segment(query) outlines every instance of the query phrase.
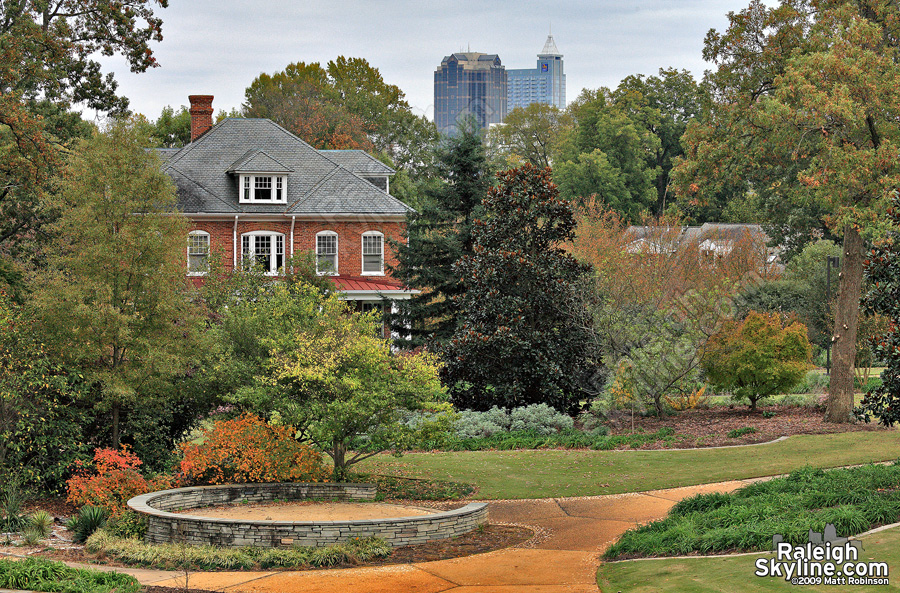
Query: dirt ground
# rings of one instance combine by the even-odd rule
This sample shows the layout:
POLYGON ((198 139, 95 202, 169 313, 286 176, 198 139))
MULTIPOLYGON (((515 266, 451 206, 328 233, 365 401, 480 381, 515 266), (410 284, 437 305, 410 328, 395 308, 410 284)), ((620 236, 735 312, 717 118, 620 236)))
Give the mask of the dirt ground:
POLYGON ((634 416, 633 423, 630 415, 620 415, 610 434, 629 434, 633 432, 654 433, 665 427, 673 429, 675 434, 668 441, 657 441, 641 445, 640 449, 685 448, 708 447, 751 444, 771 441, 781 437, 803 434, 824 434, 855 431, 887 430, 874 423, 834 424, 824 422, 824 411, 808 407, 771 405, 761 406, 752 414, 746 406, 715 406, 709 409, 692 409, 661 418, 634 416), (749 428, 753 429, 740 436, 728 437, 729 432, 749 428))

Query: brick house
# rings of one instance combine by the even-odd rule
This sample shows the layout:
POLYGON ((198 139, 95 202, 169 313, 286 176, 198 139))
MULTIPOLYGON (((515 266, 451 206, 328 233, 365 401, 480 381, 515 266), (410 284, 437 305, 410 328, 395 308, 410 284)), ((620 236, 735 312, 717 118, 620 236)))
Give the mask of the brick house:
POLYGON ((361 150, 317 150, 270 120, 230 118, 212 126, 212 96, 191 96, 191 143, 180 149, 160 149, 165 171, 175 182, 179 208, 191 222, 186 256, 188 275, 201 285, 210 251, 220 253, 228 269, 239 269, 253 259, 273 277, 289 258, 306 250, 315 253, 317 272, 331 277, 343 299, 356 302, 357 309, 368 310, 390 300, 409 298, 412 293, 390 275, 387 266, 397 263, 387 240, 403 240, 407 206, 388 194, 389 180, 394 171, 361 150))

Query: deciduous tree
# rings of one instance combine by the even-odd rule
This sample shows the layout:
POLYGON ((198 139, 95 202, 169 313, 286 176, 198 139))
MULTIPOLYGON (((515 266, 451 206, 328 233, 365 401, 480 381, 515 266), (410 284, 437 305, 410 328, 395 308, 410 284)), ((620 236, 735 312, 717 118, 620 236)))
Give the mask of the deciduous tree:
POLYGON ((51 228, 54 235, 47 270, 33 275, 33 302, 48 346, 57 357, 83 369, 87 381, 93 385, 98 408, 111 412, 112 444, 117 447, 120 436, 120 412, 157 393, 160 383, 187 370, 196 342, 196 312, 190 300, 185 273, 186 222, 175 210, 175 191, 170 179, 162 171, 157 156, 145 150, 146 138, 137 136, 135 127, 120 121, 88 140, 81 142, 71 157, 65 177, 60 179, 59 208, 62 216, 51 228))
POLYGON ((373 316, 353 313, 336 296, 324 297, 312 287, 278 285, 273 288, 276 310, 297 308, 290 300, 299 300, 310 313, 303 322, 271 335, 267 341, 269 357, 264 366, 264 374, 255 376, 252 383, 237 392, 234 400, 268 417, 276 416, 300 430, 300 438, 311 441, 330 456, 334 463, 334 479, 344 479, 348 467, 382 451, 392 449, 400 451, 413 445, 418 433, 439 428, 448 429, 451 409, 439 380, 437 358, 427 353, 397 355, 392 353, 388 342, 379 336, 373 316), (434 415, 414 428, 401 423, 404 412, 428 411, 434 415))
POLYGON ((161 40, 161 19, 155 15, 153 5, 167 7, 167 0, 134 0, 122 3, 105 0, 14 0, 0 3, 0 246, 9 251, 10 244, 32 238, 35 232, 50 215, 42 206, 42 199, 49 190, 50 180, 60 165, 59 142, 67 139, 49 118, 48 105, 65 112, 75 103, 103 111, 121 113, 127 109, 128 100, 116 94, 116 82, 111 74, 104 77, 99 64, 93 58, 97 53, 123 56, 135 73, 157 65, 149 43, 161 40))
POLYGON ((803 379, 810 366, 811 348, 803 324, 796 322, 785 324, 777 314, 765 314, 750 312, 744 320, 738 321, 730 320, 706 343, 702 363, 708 380, 713 387, 730 391, 736 398, 748 400, 751 412, 756 410, 758 401, 776 394, 787 392, 803 379))
POLYGON ((783 225, 818 219, 843 238, 843 263, 832 338, 834 359, 826 416, 830 422, 848 422, 853 401, 853 373, 862 273, 863 234, 883 211, 889 191, 900 184, 900 163, 896 157, 900 136, 900 102, 895 91, 899 83, 897 30, 900 10, 894 3, 833 0, 784 0, 774 9, 754 0, 745 11, 729 14, 730 24, 726 33, 709 32, 703 56, 718 67, 708 78, 716 101, 709 119, 686 133, 686 159, 678 168, 679 195, 702 203, 724 186, 745 181, 769 203, 791 204, 778 222, 783 225))

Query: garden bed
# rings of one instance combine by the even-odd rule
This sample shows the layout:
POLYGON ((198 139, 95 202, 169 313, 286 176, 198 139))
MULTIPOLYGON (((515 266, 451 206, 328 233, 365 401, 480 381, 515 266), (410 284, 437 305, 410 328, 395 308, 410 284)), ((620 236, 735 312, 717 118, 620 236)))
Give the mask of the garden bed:
POLYGON ((803 434, 825 434, 862 431, 890 430, 873 423, 835 424, 824 422, 824 412, 811 407, 774 405, 760 406, 755 413, 750 413, 747 407, 737 405, 732 408, 725 406, 715 406, 711 408, 686 410, 662 418, 635 416, 633 422, 629 415, 622 416, 612 428, 611 434, 626 435, 634 432, 655 433, 664 428, 670 428, 675 432, 671 437, 647 442, 635 447, 643 450, 693 448, 754 444, 772 441, 781 437, 803 434), (752 427, 752 431, 742 430, 752 427))

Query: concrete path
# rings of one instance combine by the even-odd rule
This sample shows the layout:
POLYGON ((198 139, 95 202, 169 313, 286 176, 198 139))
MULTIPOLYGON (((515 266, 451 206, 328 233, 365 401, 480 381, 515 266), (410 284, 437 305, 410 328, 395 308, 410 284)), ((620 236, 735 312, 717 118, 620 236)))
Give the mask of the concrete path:
MULTIPOLYGON (((664 517, 676 501, 698 493, 730 492, 747 484, 750 480, 728 482, 639 493, 590 497, 489 501, 490 521, 526 525, 536 530, 536 537, 517 547, 455 559, 415 564, 379 567, 291 572, 225 572, 189 573, 188 587, 235 593, 244 592, 269 593, 443 593, 597 593, 596 574, 602 552, 625 531, 635 525, 664 517)), ((185 587, 185 575, 171 572, 130 569, 115 569, 135 575, 142 584, 175 587, 185 587)))

